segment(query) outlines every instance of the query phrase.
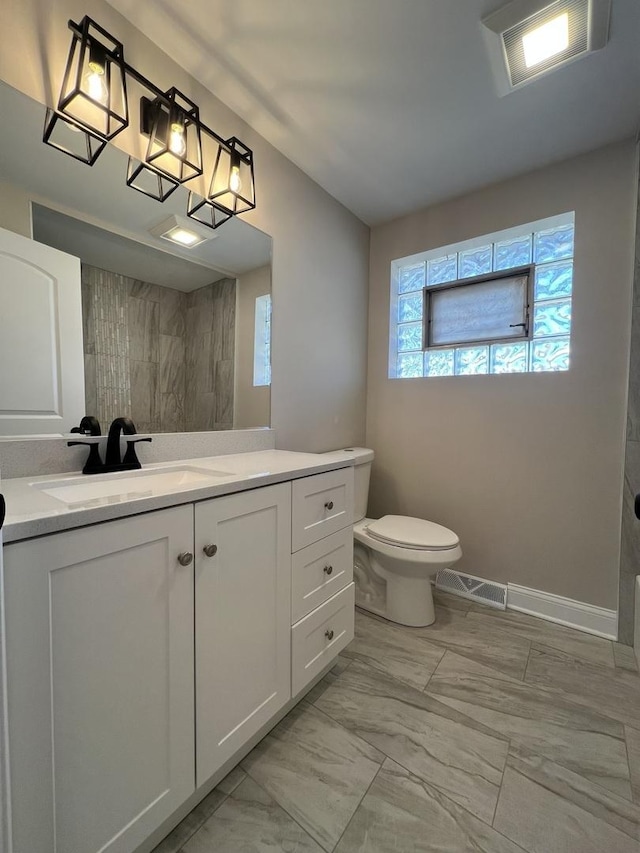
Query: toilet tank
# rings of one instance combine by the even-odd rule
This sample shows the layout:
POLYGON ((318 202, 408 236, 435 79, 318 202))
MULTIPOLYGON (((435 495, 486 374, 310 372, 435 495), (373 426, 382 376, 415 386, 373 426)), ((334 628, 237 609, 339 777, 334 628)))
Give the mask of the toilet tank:
POLYGON ((353 447, 330 452, 323 455, 354 460, 354 522, 362 520, 366 515, 370 479, 371 465, 374 458, 374 452, 366 448, 353 447))

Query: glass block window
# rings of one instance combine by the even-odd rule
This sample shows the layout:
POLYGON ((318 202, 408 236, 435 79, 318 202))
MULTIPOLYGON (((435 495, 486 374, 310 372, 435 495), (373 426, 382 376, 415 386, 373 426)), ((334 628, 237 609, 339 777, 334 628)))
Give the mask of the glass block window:
POLYGON ((272 307, 270 294, 266 294, 256 298, 255 305, 254 363, 253 386, 267 386, 271 384, 271 323, 272 307))
POLYGON ((465 375, 565 371, 569 369, 573 287, 574 213, 568 213, 394 261, 391 266, 391 314, 389 376, 393 378, 445 377, 465 375), (534 280, 523 282, 522 267, 530 268, 534 280), (516 269, 520 272, 510 277, 507 271, 516 269), (518 325, 527 321, 529 327, 518 325))

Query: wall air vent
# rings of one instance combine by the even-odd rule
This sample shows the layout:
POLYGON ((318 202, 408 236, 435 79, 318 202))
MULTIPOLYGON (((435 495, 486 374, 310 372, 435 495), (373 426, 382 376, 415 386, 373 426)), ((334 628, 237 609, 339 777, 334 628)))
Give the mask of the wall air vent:
POLYGON ((506 6, 483 19, 483 29, 500 94, 505 94, 581 57, 606 45, 608 38, 611 0, 514 0, 506 6))
POLYGON ((505 610, 507 602, 507 586, 498 583, 458 572, 451 569, 443 569, 438 572, 435 584, 436 588, 495 608, 505 610))

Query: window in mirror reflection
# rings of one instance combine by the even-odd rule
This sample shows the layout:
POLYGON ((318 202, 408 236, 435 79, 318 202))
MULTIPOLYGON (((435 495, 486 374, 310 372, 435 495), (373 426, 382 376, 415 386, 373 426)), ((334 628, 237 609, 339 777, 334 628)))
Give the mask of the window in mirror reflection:
POLYGON ((255 305, 255 327, 254 350, 254 377, 253 382, 254 386, 267 386, 271 384, 271 294, 265 294, 256 298, 255 305))

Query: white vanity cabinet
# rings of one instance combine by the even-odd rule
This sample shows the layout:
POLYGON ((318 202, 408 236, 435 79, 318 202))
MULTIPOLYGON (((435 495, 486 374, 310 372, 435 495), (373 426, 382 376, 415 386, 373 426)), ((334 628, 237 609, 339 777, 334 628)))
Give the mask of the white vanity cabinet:
POLYGON ((276 722, 353 637, 352 529, 352 468, 309 476, 5 545, 2 582, 5 641, 10 791, 10 853, 127 853, 148 848, 153 834, 167 828, 187 802, 205 795, 230 765, 245 754, 253 740, 276 722))
POLYGON ((196 575, 195 604, 196 622, 196 745, 197 785, 203 784, 291 699, 290 655, 291 519, 291 483, 285 483, 199 503, 195 507, 196 575))
POLYGON ((194 791, 193 565, 181 565, 177 556, 193 549, 193 506, 189 505, 7 545, 4 549, 4 580, 9 754, 11 801, 11 853, 130 853, 194 791))
POLYGON ((353 579, 353 505, 354 475, 353 468, 344 468, 299 479, 292 483, 293 512, 292 517, 292 624, 291 633, 292 655, 292 696, 299 695, 354 638, 355 590, 353 579))

